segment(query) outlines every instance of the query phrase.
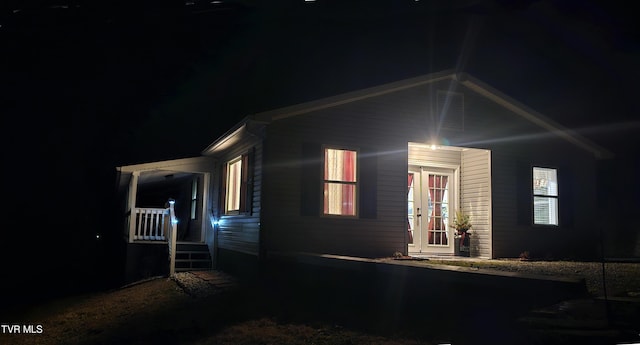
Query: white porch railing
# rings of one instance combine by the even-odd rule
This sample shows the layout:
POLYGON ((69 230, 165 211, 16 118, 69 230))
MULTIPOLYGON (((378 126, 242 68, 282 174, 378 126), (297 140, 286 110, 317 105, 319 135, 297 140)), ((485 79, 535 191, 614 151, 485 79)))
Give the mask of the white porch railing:
POLYGON ((132 227, 133 233, 131 237, 134 241, 138 240, 155 241, 165 241, 170 227, 170 217, 169 208, 134 208, 133 211, 134 217, 132 227))
POLYGON ((169 247, 170 271, 170 275, 173 276, 175 272, 175 257, 177 237, 177 220, 174 208, 175 201, 171 198, 168 203, 169 208, 133 208, 128 218, 129 222, 129 242, 142 241, 148 241, 162 243, 167 243, 169 247))

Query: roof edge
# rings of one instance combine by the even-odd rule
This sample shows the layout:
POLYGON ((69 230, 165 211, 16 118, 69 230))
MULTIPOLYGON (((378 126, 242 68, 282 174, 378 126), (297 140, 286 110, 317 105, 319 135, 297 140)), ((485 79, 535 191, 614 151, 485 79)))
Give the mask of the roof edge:
POLYGON ((201 151, 201 154, 204 155, 208 154, 216 150, 216 148, 222 145, 233 136, 238 134, 246 125, 251 119, 251 116, 245 116, 245 117, 228 130, 209 145, 205 149, 201 151))
POLYGON ((593 153, 596 158, 601 159, 608 159, 613 157, 613 153, 608 150, 576 132, 564 126, 550 118, 536 111, 476 78, 466 73, 458 73, 455 77, 458 82, 477 93, 509 110, 531 122, 551 132, 583 149, 593 153))
POLYGON ((211 160, 211 157, 199 156, 183 158, 176 159, 143 163, 121 166, 116 167, 116 171, 120 173, 130 173, 153 170, 160 170, 179 166, 183 166, 189 164, 203 162, 207 162, 211 160))
POLYGON ((431 73, 426 75, 411 78, 345 93, 299 104, 258 113, 254 115, 255 119, 269 122, 291 117, 310 112, 329 108, 365 99, 395 92, 414 87, 443 80, 455 78, 455 69, 448 69, 443 71, 431 73))

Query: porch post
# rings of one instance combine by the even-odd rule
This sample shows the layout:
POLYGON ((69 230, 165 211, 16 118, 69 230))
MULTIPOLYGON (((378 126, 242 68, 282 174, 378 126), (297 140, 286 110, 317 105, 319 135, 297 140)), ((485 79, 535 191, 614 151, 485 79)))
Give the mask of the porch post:
POLYGON ((174 208, 175 200, 169 199, 169 208, 171 232, 171 236, 169 240, 171 242, 169 243, 170 247, 169 249, 170 255, 170 277, 174 276, 175 272, 176 243, 177 239, 177 222, 175 218, 175 212, 174 208))
POLYGON ((134 241, 135 230, 136 226, 136 215, 135 210, 137 191, 138 180, 140 173, 139 171, 133 171, 129 186, 128 195, 127 205, 129 210, 129 238, 128 242, 131 243, 134 241))
POLYGON ((202 222, 200 228, 200 241, 204 243, 206 239, 205 236, 206 230, 209 224, 208 220, 210 220, 208 213, 209 201, 209 185, 210 173, 204 173, 202 180, 202 198, 201 196, 202 204, 201 213, 200 218, 201 216, 202 222))

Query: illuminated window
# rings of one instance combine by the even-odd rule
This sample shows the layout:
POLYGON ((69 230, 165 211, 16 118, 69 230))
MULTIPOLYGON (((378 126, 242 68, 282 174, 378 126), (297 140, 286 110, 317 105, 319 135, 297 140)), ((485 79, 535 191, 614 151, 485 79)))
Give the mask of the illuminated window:
POLYGON ((249 153, 247 153, 232 160, 225 164, 222 174, 223 187, 222 189, 221 202, 224 207, 224 214, 237 214, 250 212, 250 198, 251 192, 250 188, 251 182, 249 153))
POLYGON ((240 157, 232 161, 227 164, 226 198, 225 208, 227 212, 238 211, 240 210, 241 189, 242 169, 242 161, 240 157))
POLYGON ((558 189, 557 170, 552 168, 533 167, 533 220, 534 224, 543 225, 558 225, 558 189))
POLYGON ((357 152, 350 150, 325 148, 324 153, 324 189, 323 193, 324 199, 324 215, 356 216, 357 165, 357 152))

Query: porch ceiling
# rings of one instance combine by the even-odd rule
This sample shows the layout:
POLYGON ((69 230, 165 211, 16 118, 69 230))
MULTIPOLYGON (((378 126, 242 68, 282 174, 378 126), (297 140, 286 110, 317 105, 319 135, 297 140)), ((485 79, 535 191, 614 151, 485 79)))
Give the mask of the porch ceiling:
POLYGON ((194 173, 176 171, 168 170, 155 170, 151 171, 146 171, 141 173, 138 179, 138 184, 146 184, 159 182, 173 179, 177 179, 188 176, 192 175, 194 173))
MULTIPOLYGON (((191 172, 186 172, 171 170, 150 170, 141 172, 138 178, 138 185, 144 185, 162 182, 164 181, 175 180, 188 176, 195 174, 191 172)), ((118 188, 122 189, 127 187, 132 176, 132 172, 123 172, 119 179, 118 183, 118 188)))

